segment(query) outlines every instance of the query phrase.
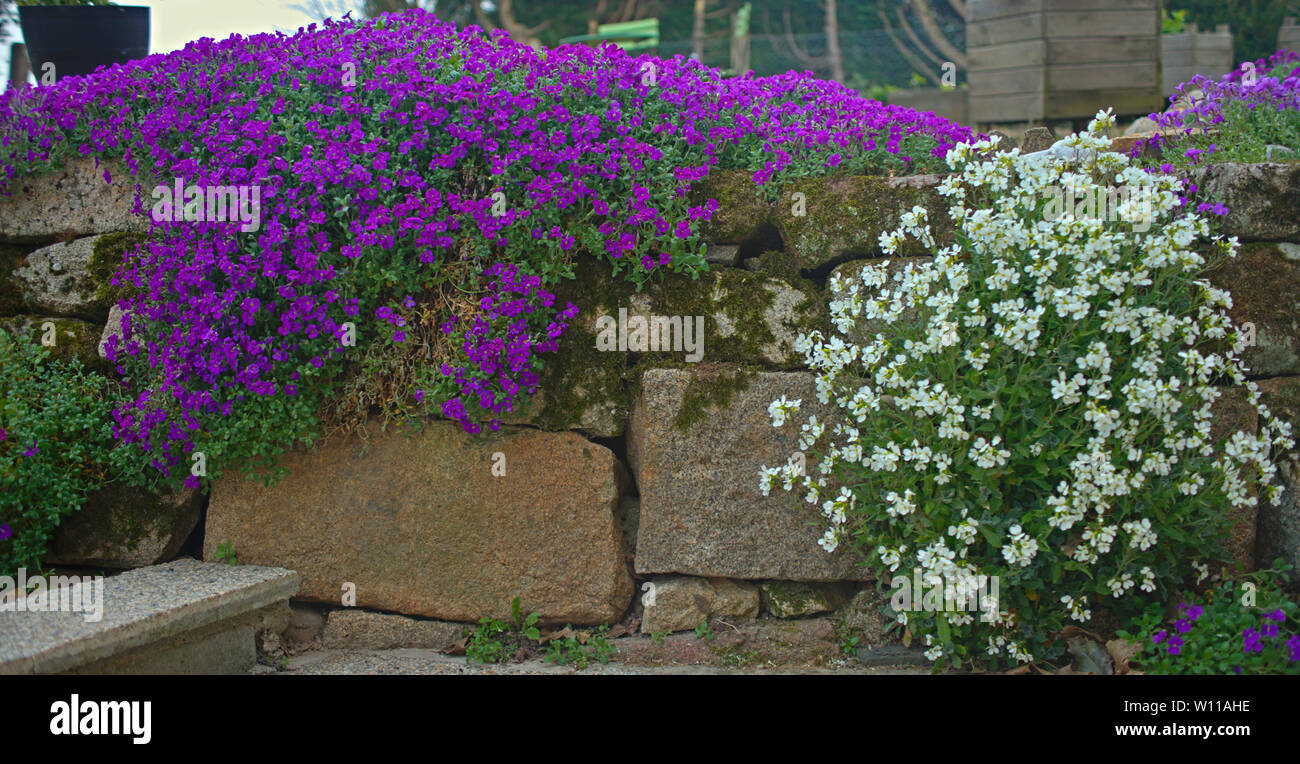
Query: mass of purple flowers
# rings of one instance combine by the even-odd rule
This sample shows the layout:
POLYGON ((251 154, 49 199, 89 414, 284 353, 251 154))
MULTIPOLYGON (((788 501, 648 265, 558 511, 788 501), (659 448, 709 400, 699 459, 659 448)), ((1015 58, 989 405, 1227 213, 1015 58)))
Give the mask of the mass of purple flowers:
MULTIPOLYGON (((1217 79, 1197 75, 1188 82, 1180 84, 1170 99, 1171 104, 1186 99, 1184 107, 1149 115, 1159 126, 1153 136, 1134 145, 1132 152, 1134 156, 1140 155, 1148 145, 1170 144, 1171 138, 1166 134, 1175 129, 1180 136, 1192 136, 1222 126, 1229 117, 1229 109, 1242 109, 1250 113, 1258 109, 1281 113, 1300 113, 1300 75, 1289 65, 1300 59, 1295 52, 1283 49, 1268 58, 1250 62, 1244 62, 1233 71, 1217 79)), ((1207 145, 1193 145, 1178 152, 1192 165, 1205 163, 1219 151, 1219 145, 1208 138, 1200 142, 1207 145)))
POLYGON ((632 56, 611 45, 540 50, 473 27, 458 29, 420 10, 367 22, 331 21, 296 33, 197 40, 182 49, 45 86, 10 89, 0 99, 0 183, 80 156, 123 161, 135 178, 140 214, 149 212, 154 185, 260 188, 259 225, 247 231, 235 220, 152 219, 149 242, 128 255, 114 283, 130 288, 123 337, 107 346, 129 393, 115 410, 116 434, 166 475, 197 450, 234 457, 272 457, 317 428, 317 408, 358 351, 345 340, 355 333, 358 347, 409 341, 417 303, 443 315, 438 324, 459 356, 433 359, 442 378, 420 386, 419 395, 473 431, 536 389, 538 354, 553 351, 576 309, 557 305, 547 287, 569 276, 584 252, 637 284, 660 270, 691 272, 704 268, 698 231, 718 203, 691 204, 689 188, 717 168, 746 169, 761 184, 826 171, 899 173, 936 168, 949 147, 972 137, 968 129, 907 108, 885 105, 809 74, 732 78, 692 60, 632 56), (459 308, 439 298, 445 285, 472 296, 459 308))

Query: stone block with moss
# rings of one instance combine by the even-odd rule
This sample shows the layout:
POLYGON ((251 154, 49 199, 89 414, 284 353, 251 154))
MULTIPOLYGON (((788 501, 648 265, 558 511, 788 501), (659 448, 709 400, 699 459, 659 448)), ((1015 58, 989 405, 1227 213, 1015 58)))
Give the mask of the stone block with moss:
MULTIPOLYGON (((833 412, 818 402, 811 373, 746 371, 733 366, 721 366, 647 370, 641 378, 628 433, 628 455, 640 494, 640 521, 637 538, 636 570, 643 574, 673 573, 709 577, 803 581, 867 580, 871 576, 845 547, 830 555, 818 543, 823 531, 818 509, 804 502, 802 493, 776 490, 764 497, 759 489, 760 467, 782 465, 800 456, 798 423, 774 429, 767 410, 769 403, 780 396, 803 400, 801 415, 814 414, 826 422, 833 412), (683 422, 683 412, 694 410, 683 422)), ((815 469, 815 458, 806 455, 806 469, 815 469)))
POLYGON ((1221 163, 1199 168, 1192 173, 1193 180, 1207 198, 1224 203, 1229 211, 1220 223, 1226 235, 1236 235, 1245 240, 1300 241, 1300 163, 1279 163, 1221 163))
POLYGON ((114 231, 145 231, 148 226, 147 214, 133 214, 135 181, 124 166, 116 162, 100 162, 87 158, 66 159, 61 168, 30 175, 18 175, 11 179, 6 194, 0 196, 0 242, 46 242, 62 237, 86 236, 114 231))
POLYGON ((24 336, 36 344, 47 347, 51 358, 65 360, 77 359, 88 369, 102 373, 110 372, 111 366, 97 353, 103 327, 80 319, 50 316, 17 315, 0 318, 0 328, 15 336, 24 336))
POLYGON ((759 588, 763 611, 777 618, 793 618, 804 617, 833 611, 845 605, 856 590, 856 585, 839 583, 817 584, 803 582, 771 581, 761 584, 759 588))
POLYGON ((557 304, 574 303, 580 309, 577 319, 560 341, 559 350, 545 359, 538 395, 504 420, 507 424, 528 424, 550 430, 577 429, 602 438, 623 434, 627 416, 632 368, 730 362, 780 369, 801 367, 804 358, 793 348, 798 334, 827 327, 824 299, 814 283, 800 279, 791 280, 726 267, 700 274, 698 280, 674 273, 648 283, 642 291, 606 276, 599 264, 584 264, 577 279, 557 287, 557 304), (619 344, 618 332, 623 329, 625 340, 642 324, 646 329, 644 347, 635 339, 619 344), (686 319, 703 318, 703 340, 696 323, 679 345, 686 319), (649 329, 654 326, 661 341, 652 346, 649 329), (668 319, 653 325, 655 316, 668 319))
POLYGON ((1229 314, 1237 325, 1253 324, 1255 344, 1242 353, 1242 359, 1249 368, 1248 376, 1259 378, 1300 374, 1300 245, 1285 243, 1256 243, 1243 245, 1236 258, 1228 259, 1208 274, 1209 280, 1217 287, 1228 290, 1232 294, 1233 306, 1229 314))
POLYGON ((13 272, 15 281, 25 300, 33 309, 58 315, 79 317, 103 322, 112 302, 106 282, 101 283, 91 268, 100 236, 94 236, 53 244, 36 250, 27 256, 23 264, 13 272))
POLYGON ((123 486, 109 486, 90 495, 83 507, 62 523, 56 532, 50 553, 45 560, 51 564, 102 567, 124 569, 148 566, 170 560, 175 557, 198 523, 202 498, 196 491, 188 490, 166 493, 155 493, 123 486))
POLYGON ((710 199, 717 200, 718 206, 709 219, 700 226, 704 241, 714 244, 747 244, 770 239, 773 233, 772 205, 762 194, 759 186, 753 181, 751 172, 736 170, 715 170, 694 185, 691 191, 691 204, 702 206, 710 199))
MULTIPOLYGON (((932 230, 939 247, 952 243, 954 228, 946 213, 947 203, 934 189, 940 179, 934 175, 891 177, 853 175, 802 178, 785 185, 774 209, 774 218, 787 251, 793 255, 800 269, 806 272, 818 271, 856 257, 874 257, 879 255, 879 235, 897 227, 900 215, 918 205, 927 209, 932 230)), ((898 256, 929 254, 925 248, 909 237, 898 256)))

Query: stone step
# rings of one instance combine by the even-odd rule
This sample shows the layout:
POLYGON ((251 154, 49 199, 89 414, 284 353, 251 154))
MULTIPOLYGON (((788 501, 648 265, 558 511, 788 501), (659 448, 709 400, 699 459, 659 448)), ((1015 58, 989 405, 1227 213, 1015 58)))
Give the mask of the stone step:
MULTIPOLYGON (((60 610, 20 609, 11 595, 0 603, 0 674, 138 674, 245 673, 256 663, 255 634, 265 628, 279 633, 289 621, 288 599, 299 590, 299 574, 282 568, 232 565, 183 559, 138 569, 115 576, 87 579, 88 583, 54 589, 60 596, 60 610)), ((0 579, 0 589, 13 593, 12 580, 0 579)), ((53 595, 34 605, 54 605, 53 595)), ((53 574, 47 585, 58 586, 58 574, 53 574)))

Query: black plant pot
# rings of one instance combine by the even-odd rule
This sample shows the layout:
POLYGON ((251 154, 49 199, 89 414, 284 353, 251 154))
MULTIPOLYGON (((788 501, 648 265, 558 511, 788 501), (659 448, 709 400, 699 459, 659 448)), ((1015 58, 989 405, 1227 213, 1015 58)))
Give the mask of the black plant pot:
POLYGON ((149 8, 142 6, 19 6, 21 26, 32 70, 38 81, 42 81, 46 62, 54 63, 54 77, 89 74, 99 67, 146 57, 148 53, 150 25, 149 8))

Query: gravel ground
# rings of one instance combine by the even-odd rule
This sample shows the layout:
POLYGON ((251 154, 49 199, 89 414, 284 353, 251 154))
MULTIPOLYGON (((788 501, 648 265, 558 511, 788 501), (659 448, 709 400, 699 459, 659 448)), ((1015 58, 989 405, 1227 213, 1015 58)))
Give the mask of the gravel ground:
POLYGON ((608 664, 593 663, 581 670, 568 666, 556 666, 537 660, 496 665, 468 665, 465 658, 448 656, 433 650, 419 649, 394 649, 390 650, 319 650, 288 657, 287 669, 281 670, 258 665, 250 674, 307 675, 369 674, 376 675, 408 674, 415 675, 518 675, 529 674, 644 675, 699 675, 864 674, 928 674, 927 669, 908 667, 865 667, 848 661, 842 666, 823 668, 800 667, 756 668, 729 668, 707 665, 671 665, 647 666, 619 663, 617 656, 608 664))

